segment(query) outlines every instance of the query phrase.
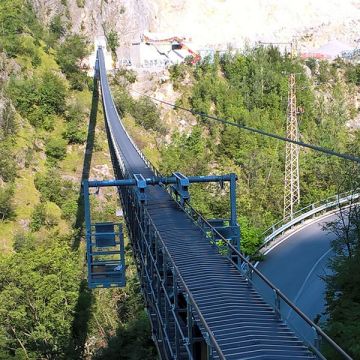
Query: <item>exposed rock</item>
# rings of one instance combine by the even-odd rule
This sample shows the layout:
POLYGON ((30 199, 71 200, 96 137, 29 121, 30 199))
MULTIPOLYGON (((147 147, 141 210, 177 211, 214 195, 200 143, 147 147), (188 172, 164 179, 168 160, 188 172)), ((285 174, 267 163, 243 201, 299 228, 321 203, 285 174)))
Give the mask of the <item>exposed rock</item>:
POLYGON ((29 230, 30 220, 26 219, 22 219, 18 220, 18 222, 19 224, 23 230, 27 231, 29 230))
POLYGON ((108 165, 106 164, 104 165, 97 165, 92 168, 92 176, 97 179, 103 179, 110 178, 111 176, 111 172, 108 165))
POLYGON ((34 150, 37 151, 43 151, 45 148, 44 141, 40 139, 35 139, 33 145, 34 150))
POLYGON ((197 48, 212 47, 225 49, 229 44, 233 47, 243 47, 246 42, 252 44, 260 40, 265 41, 291 41, 295 35, 300 41, 300 46, 308 48, 322 45, 334 38, 348 42, 354 45, 354 41, 359 38, 360 24, 360 8, 359 3, 351 0, 299 0, 295 2, 284 0, 255 0, 249 1, 227 0, 199 0, 195 1, 185 0, 85 0, 84 7, 78 7, 78 2, 74 0, 68 0, 65 7, 62 0, 31 0, 36 12, 45 24, 49 24, 56 14, 60 14, 71 23, 73 32, 80 32, 92 39, 112 30, 116 31, 119 35, 120 47, 118 53, 118 58, 125 58, 128 54, 131 43, 139 40, 139 35, 147 31, 175 34, 191 37, 197 48))

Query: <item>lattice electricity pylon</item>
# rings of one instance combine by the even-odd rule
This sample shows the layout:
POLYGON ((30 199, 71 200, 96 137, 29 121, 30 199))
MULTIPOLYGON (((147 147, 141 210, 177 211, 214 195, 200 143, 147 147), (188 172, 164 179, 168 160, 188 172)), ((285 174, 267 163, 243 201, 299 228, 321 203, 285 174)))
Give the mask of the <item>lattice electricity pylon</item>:
MULTIPOLYGON (((291 217, 293 216, 295 206, 300 202, 300 193, 299 170, 299 146, 293 143, 287 142, 286 145, 285 174, 284 201, 284 218, 291 217)), ((289 77, 288 104, 287 111, 287 124, 286 135, 289 139, 297 141, 299 140, 298 124, 297 117, 296 92, 296 75, 292 73, 289 77)))

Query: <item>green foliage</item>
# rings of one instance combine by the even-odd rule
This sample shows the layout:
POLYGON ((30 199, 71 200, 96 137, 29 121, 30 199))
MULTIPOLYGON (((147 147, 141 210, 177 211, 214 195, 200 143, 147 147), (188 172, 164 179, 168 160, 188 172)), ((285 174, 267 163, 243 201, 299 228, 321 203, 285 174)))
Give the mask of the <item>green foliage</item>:
POLYGON ((69 145, 70 144, 81 144, 85 143, 87 135, 86 130, 84 127, 79 127, 79 123, 75 121, 69 121, 66 126, 66 130, 63 135, 66 140, 68 140, 69 145))
POLYGON ((42 74, 40 78, 22 79, 18 80, 12 79, 9 84, 8 88, 8 92, 16 108, 21 114, 23 116, 27 117, 32 125, 36 127, 51 128, 51 124, 52 120, 51 115, 58 114, 60 115, 64 113, 65 107, 65 103, 67 92, 64 82, 57 74, 47 71, 42 74))
POLYGON ((46 224, 46 209, 44 204, 40 203, 35 206, 32 215, 30 224, 30 228, 32 231, 36 231, 40 230, 40 228, 46 224))
POLYGON ((89 45, 85 37, 77 34, 73 35, 68 35, 65 39, 63 43, 59 45, 57 51, 56 55, 56 59, 61 69, 65 74, 67 78, 70 82, 72 89, 81 90, 87 85, 86 75, 81 70, 81 61, 88 55, 90 50, 89 45))
POLYGON ((317 64, 317 60, 313 58, 308 58, 310 59, 306 59, 305 63, 308 68, 310 69, 312 75, 313 77, 316 73, 317 64))
POLYGON ((136 72, 134 70, 124 69, 126 68, 121 68, 115 73, 114 80, 117 84, 123 86, 124 88, 127 84, 131 84, 136 82, 137 78, 136 72))
MULTIPOLYGON (((354 203, 341 209, 334 221, 329 222, 325 225, 325 229, 333 234, 335 238, 332 243, 332 248, 335 254, 330 261, 331 274, 325 277, 327 287, 326 291, 327 313, 329 315, 326 326, 330 336, 355 359, 360 358, 360 329, 359 325, 360 317, 360 308, 359 304, 360 294, 360 209, 358 204, 354 203)), ((341 165, 343 177, 341 180, 340 189, 346 187, 347 183, 351 184, 354 190, 359 188, 360 184, 360 174, 358 165, 345 163, 341 165)), ((355 139, 357 141, 352 148, 355 154, 360 154, 359 132, 355 139)), ((331 350, 326 348, 328 352, 327 358, 332 359, 338 358, 331 350)))
POLYGON ((360 64, 356 64, 348 63, 350 64, 346 64, 345 71, 346 78, 347 82, 360 86, 360 64))
MULTIPOLYGON (((283 55, 275 48, 266 48, 260 47, 247 50, 239 54, 226 54, 220 58, 216 57, 212 62, 208 59, 203 60, 193 69, 184 65, 172 67, 169 72, 174 83, 180 83, 187 77, 193 81, 189 96, 189 89, 181 100, 198 112, 212 114, 225 119, 276 134, 285 135, 288 88, 288 73, 296 73, 297 93, 297 105, 305 111, 299 116, 300 130, 303 141, 346 152, 345 147, 349 140, 345 123, 350 116, 346 101, 346 89, 341 80, 340 74, 344 64, 337 63, 331 66, 326 62, 320 62, 318 71, 316 64, 308 63, 315 75, 316 79, 309 79, 302 64, 283 55), (326 92, 330 94, 332 101, 328 102, 326 96, 315 95, 312 89, 315 83, 326 83, 326 92)), ((259 244, 261 232, 282 217, 283 205, 283 187, 285 144, 253 134, 232 126, 222 125, 199 115, 198 120, 202 135, 199 144, 207 144, 200 152, 194 147, 188 146, 186 135, 175 134, 170 145, 164 145, 161 151, 161 170, 166 173, 176 170, 182 171, 186 174, 207 173, 208 169, 201 166, 205 162, 218 172, 235 171, 238 175, 238 205, 242 216, 238 219, 243 228, 242 247, 244 252, 253 253, 259 244)), ((312 152, 301 150, 300 156, 302 207, 308 204, 334 194, 336 190, 336 173, 337 160, 312 152)), ((192 198, 198 207, 208 216, 224 216, 226 207, 217 199, 218 206, 214 206, 212 197, 217 191, 209 187, 207 191, 196 189, 192 198)))
POLYGON ((35 250, 36 245, 36 241, 33 233, 29 232, 19 232, 14 236, 14 240, 13 247, 16 252, 27 251, 31 251, 35 250))
POLYGON ((16 130, 15 112, 14 111, 11 105, 11 101, 5 101, 2 109, 0 109, 0 140, 3 140, 8 137, 15 134, 16 130))
POLYGON ((241 216, 238 220, 241 230, 241 250, 246 254, 255 254, 262 242, 261 231, 256 227, 252 225, 247 217, 241 216))
POLYGON ((145 97, 141 97, 137 100, 133 99, 129 94, 125 87, 119 86, 115 93, 115 102, 119 113, 122 117, 127 113, 131 114, 134 118, 137 124, 141 125, 147 130, 151 129, 156 131, 163 132, 165 131, 163 127, 160 122, 160 115, 159 111, 156 106, 149 98, 145 97))
POLYGON ((67 144, 65 140, 60 138, 55 138, 55 137, 49 139, 46 145, 46 149, 45 151, 46 155, 50 158, 51 161, 61 160, 65 158, 66 154, 66 146, 67 144))
POLYGON ((66 34, 66 30, 62 21, 61 15, 55 15, 52 19, 50 23, 50 30, 53 35, 54 33, 55 38, 58 39, 66 34))
POLYGON ((67 140, 69 144, 82 144, 86 141, 87 133, 83 121, 84 116, 83 109, 75 104, 69 107, 66 113, 66 129, 64 133, 63 132, 63 137, 67 140))
POLYGON ((33 36, 36 42, 42 35, 42 30, 30 5, 26 0, 2 0, 0 4, 0 21, 1 25, 0 40, 0 47, 11 57, 15 57, 18 55, 29 53, 29 50, 31 50, 23 40, 30 34, 33 36))
POLYGON ((326 61, 320 61, 319 64, 319 69, 317 78, 320 84, 324 84, 328 83, 331 78, 330 67, 328 62, 326 61))
POLYGON ((106 36, 107 40, 108 47, 109 47, 113 54, 114 53, 116 52, 116 48, 119 46, 119 42, 118 35, 116 31, 112 29, 112 30, 109 31, 106 36))
POLYGON ((16 161, 12 152, 12 148, 13 144, 8 138, 7 140, 1 141, 0 144, 0 177, 3 181, 7 182, 11 182, 15 179, 17 171, 17 165, 16 161))
POLYGON ((46 113, 51 114, 61 114, 64 112, 65 106, 66 88, 64 83, 59 77, 59 76, 51 72, 45 72, 42 76, 38 90, 39 101, 39 105, 43 107, 46 113))
POLYGON ((175 64, 169 67, 169 70, 170 78, 173 84, 174 89, 178 89, 179 88, 179 84, 184 80, 186 76, 187 68, 185 64, 183 63, 181 64, 175 64))
POLYGON ((205 137, 203 135, 201 127, 194 127, 190 135, 185 135, 175 134, 172 143, 164 147, 161 152, 162 161, 160 167, 161 174, 170 174, 176 170, 188 175, 202 175, 208 173, 208 166, 211 160, 210 154, 205 137))
POLYGON ((36 246, 32 251, 20 251, 5 257, 0 255, 0 321, 2 350, 6 357, 1 358, 32 359, 48 358, 55 359, 63 359, 69 342, 74 309, 77 301, 80 272, 76 253, 72 252, 67 244, 56 239, 48 239, 45 244, 36 246))
POLYGON ((120 116, 124 117, 126 113, 130 113, 131 115, 133 108, 134 104, 134 100, 133 99, 128 92, 125 87, 117 87, 114 96, 115 103, 120 116))
POLYGON ((30 225, 30 229, 35 232, 40 230, 43 226, 48 229, 49 229, 57 225, 58 225, 58 217, 54 214, 50 205, 50 203, 38 203, 34 208, 31 219, 30 225))
POLYGON ((76 0, 77 6, 80 8, 84 8, 86 0, 76 0))
POLYGON ((149 98, 145 97, 141 97, 134 105, 132 109, 132 115, 135 119, 137 123, 144 127, 146 129, 152 129, 157 131, 161 130, 160 119, 160 115, 158 110, 156 106, 149 98))
POLYGON ((77 204, 78 190, 75 184, 71 181, 62 179, 60 171, 54 168, 50 168, 45 174, 40 173, 36 174, 35 181, 35 185, 36 189, 41 193, 41 202, 49 201, 53 202, 61 208, 63 212, 63 216, 65 219, 73 221, 75 217, 77 209, 77 204))
POLYGON ((14 190, 12 185, 9 185, 4 187, 0 187, 0 221, 12 219, 15 215, 13 201, 14 190))

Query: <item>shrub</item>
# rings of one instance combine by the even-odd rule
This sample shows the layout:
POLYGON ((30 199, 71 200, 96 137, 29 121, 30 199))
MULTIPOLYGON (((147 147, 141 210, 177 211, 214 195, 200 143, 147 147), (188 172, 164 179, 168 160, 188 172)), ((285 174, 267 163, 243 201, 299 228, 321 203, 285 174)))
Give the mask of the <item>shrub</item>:
POLYGON ((3 188, 0 188, 0 220, 4 220, 13 218, 15 214, 14 210, 13 199, 14 191, 13 186, 9 185, 3 188))
POLYGON ((61 15, 57 15, 53 17, 50 23, 50 30, 53 35, 54 33, 55 38, 58 39, 64 35, 65 35, 66 30, 61 19, 61 15))
POLYGON ((8 141, 3 141, 1 142, 0 143, 0 177, 3 181, 8 182, 10 182, 14 180, 16 176, 17 169, 17 165, 14 157, 11 150, 12 148, 12 144, 8 141))
POLYGON ((114 53, 116 52, 116 49, 119 45, 119 41, 117 32, 113 30, 112 30, 106 35, 108 45, 111 51, 114 53))
POLYGON ((36 231, 40 230, 41 227, 45 225, 46 217, 46 209, 44 204, 42 203, 35 205, 31 218, 30 227, 30 228, 32 231, 36 231))
POLYGON ((66 37, 64 42, 59 46, 57 50, 56 59, 62 71, 68 76, 74 73, 80 72, 80 68, 79 63, 88 55, 89 51, 88 44, 85 37, 76 34, 74 35, 70 35, 66 37))
POLYGON ((41 79, 40 85, 38 89, 39 103, 41 106, 45 107, 45 111, 50 114, 54 113, 58 114, 62 114, 65 110, 66 88, 64 83, 55 73, 49 72, 44 73, 41 79))
POLYGON ((132 114, 133 112, 134 105, 134 101, 125 88, 121 87, 119 87, 115 93, 115 100, 117 109, 121 117, 125 116, 125 113, 129 113, 132 114))
POLYGON ((66 154, 66 142, 61 138, 51 138, 47 143, 45 152, 47 156, 54 160, 61 160, 65 158, 66 154))
POLYGON ((85 0, 76 0, 77 6, 80 8, 84 8, 85 4, 85 0))
POLYGON ((45 123, 45 116, 52 114, 61 114, 65 111, 66 88, 62 79, 54 73, 47 71, 40 78, 36 78, 17 80, 11 79, 8 89, 8 92, 17 110, 24 116, 28 117, 32 125, 36 127, 42 127, 45 123))
POLYGON ((160 115, 158 110, 156 106, 149 98, 145 97, 141 97, 136 103, 132 110, 132 114, 137 122, 137 123, 141 125, 146 129, 161 130, 160 121, 160 115))
POLYGON ((64 138, 67 140, 69 144, 81 144, 85 143, 87 135, 86 130, 76 121, 71 121, 67 123, 65 132, 63 134, 64 138))

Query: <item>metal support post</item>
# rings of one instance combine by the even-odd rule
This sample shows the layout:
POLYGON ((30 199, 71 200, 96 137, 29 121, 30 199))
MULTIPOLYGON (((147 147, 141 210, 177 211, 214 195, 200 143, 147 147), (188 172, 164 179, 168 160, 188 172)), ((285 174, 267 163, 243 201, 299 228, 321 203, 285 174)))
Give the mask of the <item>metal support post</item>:
POLYGON ((193 352, 193 325, 192 308, 188 294, 186 294, 187 310, 187 331, 188 331, 187 336, 188 344, 190 349, 191 355, 193 352))
POLYGON ((175 340, 175 353, 176 359, 178 359, 180 355, 180 335, 179 330, 177 324, 178 304, 178 294, 177 281, 176 279, 177 277, 173 268, 173 290, 174 302, 173 307, 174 305, 174 312, 175 316, 174 320, 175 340))

